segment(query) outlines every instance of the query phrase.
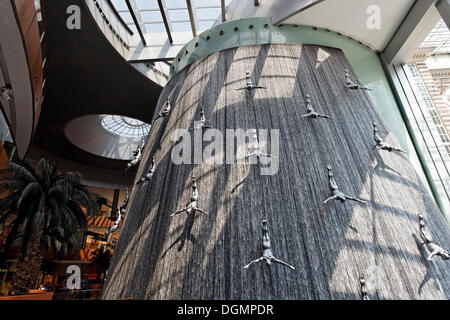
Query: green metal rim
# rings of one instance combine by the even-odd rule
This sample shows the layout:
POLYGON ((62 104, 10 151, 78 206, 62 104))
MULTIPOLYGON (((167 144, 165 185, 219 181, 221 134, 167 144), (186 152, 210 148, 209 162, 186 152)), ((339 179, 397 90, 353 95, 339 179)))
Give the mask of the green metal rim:
MULTIPOLYGON (((171 65, 170 74, 171 77, 181 70, 195 61, 216 52, 231 48, 249 45, 276 43, 321 44, 319 43, 311 43, 309 36, 303 36, 304 31, 317 31, 330 33, 347 41, 351 41, 355 45, 371 50, 371 48, 352 38, 333 31, 314 27, 288 24, 273 25, 267 16, 262 18, 252 18, 229 21, 213 27, 194 38, 183 47, 174 59, 171 65)), ((321 39, 320 34, 316 38, 321 39)))

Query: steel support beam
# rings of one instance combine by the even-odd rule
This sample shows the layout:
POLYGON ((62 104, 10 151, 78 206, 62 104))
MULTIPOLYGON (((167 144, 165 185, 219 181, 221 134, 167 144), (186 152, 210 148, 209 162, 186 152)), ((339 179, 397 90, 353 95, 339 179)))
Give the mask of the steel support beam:
POLYGON ((172 45, 173 41, 169 24, 167 18, 166 14, 166 10, 164 6, 163 5, 162 0, 158 0, 159 10, 160 8, 161 16, 162 16, 166 31, 169 41, 172 45))
POLYGON ((450 29, 450 0, 440 0, 436 5, 436 7, 439 13, 449 29, 450 29))
POLYGON ((193 12, 191 1, 192 0, 186 0, 187 4, 187 5, 189 16, 191 26, 193 37, 195 37, 197 36, 196 31, 195 21, 194 17, 193 12))
POLYGON ((131 15, 134 23, 136 27, 141 39, 145 47, 146 45, 146 41, 144 36, 142 30, 140 23, 138 21, 135 10, 132 5, 130 1, 131 0, 125 0, 126 2, 126 4, 131 15))
POLYGON ((221 8, 222 22, 225 22, 226 20, 226 15, 225 0, 221 0, 221 8))
POLYGON ((439 19, 439 15, 437 11, 434 7, 436 0, 417 0, 413 5, 405 18, 386 47, 382 54, 383 59, 388 65, 392 63, 405 63, 410 57, 413 52, 421 43, 426 37, 439 19))

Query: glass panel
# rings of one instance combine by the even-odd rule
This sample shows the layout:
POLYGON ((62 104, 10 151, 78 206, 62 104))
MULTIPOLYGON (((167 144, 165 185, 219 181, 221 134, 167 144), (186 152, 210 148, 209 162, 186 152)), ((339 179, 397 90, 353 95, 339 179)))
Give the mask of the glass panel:
POLYGON ((189 17, 188 10, 184 10, 184 9, 182 10, 168 10, 168 15, 170 20, 173 21, 189 21, 189 17))
POLYGON ((178 23, 172 23, 172 27, 173 31, 177 32, 188 31, 192 31, 191 26, 189 22, 180 22, 178 23))
POLYGON ((125 23, 129 24, 133 23, 133 20, 131 14, 128 12, 121 12, 119 13, 122 18, 125 22, 125 23))
POLYGON ((441 53, 440 54, 446 53, 450 53, 450 32, 445 22, 441 19, 437 24, 432 30, 427 37, 423 42, 420 47, 423 48, 434 48, 433 54, 441 53))
POLYGON ((128 8, 125 2, 125 0, 112 0, 112 2, 117 11, 128 11, 128 8))
POLYGON ((136 26, 133 24, 127 24, 129 28, 133 31, 134 34, 138 33, 136 26))
POLYGON ((165 27, 163 23, 156 23, 154 24, 145 24, 146 31, 149 33, 159 33, 166 32, 166 31, 165 27))
POLYGON ((203 7, 216 6, 220 7, 221 5, 220 0, 196 0, 192 1, 194 2, 196 7, 203 7))
POLYGON ((208 21, 199 21, 198 23, 198 27, 199 31, 204 31, 208 29, 213 25, 214 21, 215 20, 212 20, 208 21))
POLYGON ((112 133, 123 136, 132 137, 146 136, 149 132, 151 126, 148 124, 143 122, 136 119, 131 118, 122 116, 109 115, 105 115, 102 120, 102 125, 104 129, 112 133))
POLYGON ((147 11, 141 12, 141 17, 144 23, 151 22, 161 22, 163 21, 162 18, 160 11, 159 10, 157 11, 147 11))
POLYGON ((169 8, 187 8, 187 4, 185 0, 165 0, 166 7, 169 8))
POLYGON ((159 7, 157 1, 158 0, 135 0, 136 4, 138 9, 159 9, 159 7))
POLYGON ((221 15, 221 9, 219 8, 208 8, 200 9, 202 8, 197 8, 196 11, 197 17, 199 20, 206 19, 215 19, 221 15))

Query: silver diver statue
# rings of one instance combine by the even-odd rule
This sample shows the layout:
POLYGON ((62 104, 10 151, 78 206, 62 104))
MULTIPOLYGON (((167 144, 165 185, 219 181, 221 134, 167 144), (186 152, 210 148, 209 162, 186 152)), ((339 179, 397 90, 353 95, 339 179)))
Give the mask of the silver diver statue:
POLYGON ((308 113, 301 116, 303 118, 313 118, 311 119, 323 118, 332 119, 332 117, 322 114, 318 113, 312 106, 311 100, 309 94, 306 94, 306 101, 307 103, 308 113))
POLYGON ((138 147, 137 151, 133 151, 133 153, 134 159, 130 161, 127 165, 127 168, 124 170, 126 171, 139 163, 142 157, 142 152, 144 148, 145 144, 145 140, 143 138, 142 141, 142 145, 138 147))
POLYGON ((208 213, 198 208, 198 190, 197 186, 196 179, 195 177, 192 177, 192 190, 190 198, 190 200, 183 209, 181 209, 171 214, 170 216, 172 216, 185 212, 188 214, 195 213, 196 211, 200 212, 204 214, 208 214, 208 213))
POLYGON ((449 260, 450 256, 449 252, 445 250, 433 242, 433 240, 430 234, 425 230, 425 226, 424 219, 423 215, 419 215, 419 222, 420 236, 423 242, 422 245, 425 245, 427 249, 430 253, 427 259, 431 261, 434 256, 439 256, 444 260, 449 260))
POLYGON ((323 202, 325 205, 328 201, 333 200, 339 200, 343 204, 346 200, 350 200, 362 203, 367 203, 365 201, 352 197, 346 195, 340 191, 338 186, 336 182, 333 177, 334 175, 332 171, 332 167, 331 166, 327 166, 328 171, 329 187, 331 191, 331 196, 323 202))
POLYGON ((252 261, 243 268, 246 269, 248 268, 253 264, 265 261, 266 265, 270 266, 273 262, 286 266, 292 269, 296 269, 294 267, 274 257, 271 247, 271 243, 270 238, 268 232, 267 223, 267 219, 263 218, 262 222, 263 240, 263 255, 259 258, 252 261))
POLYGON ((252 140, 253 144, 253 149, 251 153, 246 155, 245 158, 246 159, 251 157, 252 156, 256 156, 257 160, 259 160, 261 156, 262 157, 267 157, 271 158, 278 159, 277 157, 263 153, 260 148, 256 129, 253 129, 253 136, 252 140))
POLYGON ((194 121, 194 125, 193 127, 189 129, 189 131, 198 130, 207 128, 211 128, 210 126, 206 125, 206 119, 203 107, 201 107, 200 110, 200 121, 194 121))
POLYGON ((0 87, 0 96, 2 97, 9 102, 12 100, 12 90, 11 86, 7 85, 0 87))
POLYGON ((170 112, 172 108, 169 98, 168 97, 165 103, 165 106, 159 113, 157 117, 153 122, 154 122, 160 118, 163 118, 167 116, 170 112))
POLYGON ((374 139, 376 143, 376 144, 374 147, 375 149, 380 150, 385 150, 390 152, 395 151, 403 153, 407 153, 406 152, 399 148, 394 147, 391 145, 383 141, 385 140, 380 136, 378 128, 376 123, 374 121, 373 125, 374 131, 374 139))
POLYGON ((154 173, 156 169, 156 167, 154 157, 152 157, 151 164, 151 165, 147 173, 139 179, 136 183, 136 185, 150 181, 153 177, 154 173))
POLYGON ((265 87, 261 86, 260 86, 253 84, 250 74, 250 71, 246 71, 246 85, 242 87, 235 89, 236 90, 250 90, 250 91, 254 89, 266 89, 265 87))
MULTIPOLYGON (((118 229, 120 222, 121 221, 123 212, 122 211, 127 207, 129 199, 129 195, 128 188, 126 188, 126 196, 123 202, 117 207, 117 211, 118 215, 115 221, 113 226, 109 227, 111 228, 105 232, 105 238, 108 238, 109 234, 111 234, 115 232, 118 229)), ((111 208, 112 210, 112 206, 107 205, 107 207, 111 208)))
POLYGON ((347 90, 357 90, 361 89, 362 90, 373 91, 372 89, 365 87, 351 80, 348 69, 345 69, 345 86, 347 90))
POLYGON ((360 284, 361 296, 362 300, 370 300, 368 296, 368 293, 366 285, 366 281, 364 277, 360 277, 359 280, 360 284))

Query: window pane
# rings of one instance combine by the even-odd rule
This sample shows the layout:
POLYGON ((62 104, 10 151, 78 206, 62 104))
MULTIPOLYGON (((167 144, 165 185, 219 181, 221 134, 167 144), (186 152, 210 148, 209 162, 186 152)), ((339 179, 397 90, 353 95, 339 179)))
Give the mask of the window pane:
POLYGON ((144 23, 151 22, 161 22, 163 21, 162 18, 160 11, 147 11, 145 12, 141 12, 141 16, 144 23))
POLYGON ((194 0, 195 6, 199 7, 212 6, 216 6, 220 7, 221 5, 220 0, 194 0))
POLYGON ((177 32, 186 31, 192 31, 191 26, 189 22, 180 22, 178 23, 172 23, 172 27, 173 31, 177 32))
POLYGON ((137 33, 138 32, 136 26, 133 24, 127 24, 129 28, 134 32, 132 33, 137 33))
POLYGON ((212 21, 199 21, 198 23, 199 29, 200 31, 204 31, 208 29, 213 25, 214 21, 215 20, 210 20, 212 21))
POLYGON ((196 10, 197 16, 199 20, 206 19, 215 19, 221 15, 221 9, 219 8, 206 8, 202 9, 198 8, 196 10))
POLYGON ((120 12, 120 15, 125 22, 125 23, 129 24, 127 23, 133 23, 133 20, 131 14, 128 12, 120 12))
POLYGON ((189 20, 189 17, 188 10, 168 10, 169 19, 172 21, 179 20, 189 20))
POLYGON ((167 8, 186 8, 187 6, 186 1, 184 0, 165 0, 165 5, 166 3, 167 8))
POLYGON ((166 32, 165 27, 163 23, 158 23, 154 24, 145 24, 145 27, 148 33, 157 33, 166 32))
POLYGON ((121 11, 123 10, 128 11, 128 8, 125 2, 125 0, 112 0, 112 2, 114 6, 117 9, 115 10, 121 11))
POLYGON ((159 7, 157 1, 158 0, 135 0, 138 9, 159 9, 159 7))

